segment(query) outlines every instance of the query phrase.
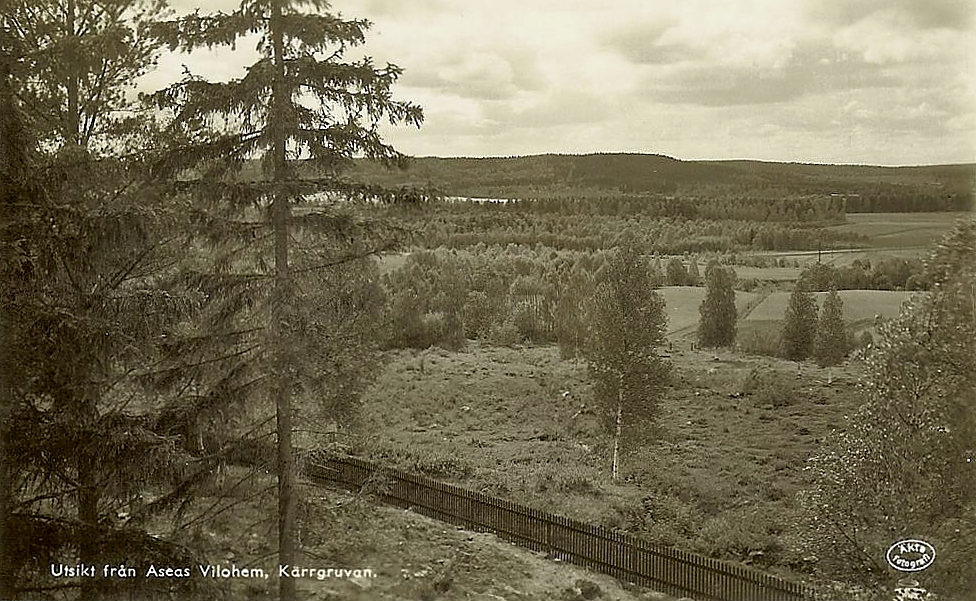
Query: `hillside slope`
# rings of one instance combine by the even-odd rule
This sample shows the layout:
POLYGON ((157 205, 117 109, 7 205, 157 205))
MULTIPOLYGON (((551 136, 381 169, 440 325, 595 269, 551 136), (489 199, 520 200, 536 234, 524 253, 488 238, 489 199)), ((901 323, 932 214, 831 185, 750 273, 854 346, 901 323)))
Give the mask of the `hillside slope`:
MULTIPOLYGON (((636 154, 549 155, 489 158, 450 158, 426 157, 413 159, 407 171, 388 171, 375 164, 359 161, 350 174, 354 178, 387 185, 432 185, 450 196, 501 197, 634 193, 697 193, 776 194, 847 194, 851 205, 864 204, 867 210, 880 210, 867 205, 877 198, 889 203, 911 203, 913 199, 925 199, 931 211, 934 203, 952 204, 956 210, 965 210, 971 206, 976 178, 976 164, 906 167, 889 167, 846 165, 823 165, 750 161, 686 161, 660 155, 636 154)), ((918 208, 896 206, 895 210, 923 210, 918 208)))

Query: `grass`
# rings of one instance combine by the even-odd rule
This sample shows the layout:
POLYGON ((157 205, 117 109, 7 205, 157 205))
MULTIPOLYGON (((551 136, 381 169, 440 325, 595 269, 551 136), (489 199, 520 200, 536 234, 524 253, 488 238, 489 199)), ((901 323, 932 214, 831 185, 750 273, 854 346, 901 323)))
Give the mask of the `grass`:
MULTIPOLYGON (((576 600, 581 598, 570 589, 583 581, 599 587, 605 597, 622 601, 638 601, 640 592, 611 578, 568 564, 556 563, 541 554, 519 548, 492 535, 469 532, 414 513, 378 504, 367 494, 355 495, 341 491, 304 485, 299 490, 299 537, 302 548, 296 565, 316 569, 371 570, 372 575, 318 578, 314 575, 296 581, 298 598, 320 601, 387 601, 410 599, 429 601, 459 601, 463 599, 518 599, 527 601, 576 600)), ((263 569, 272 576, 267 579, 232 578, 213 582, 217 588, 209 592, 211 598, 271 601, 277 599, 276 502, 273 494, 258 494, 261 488, 274 485, 273 477, 264 475, 235 490, 236 506, 196 525, 183 539, 199 551, 201 563, 263 569)), ((201 499, 198 509, 218 500, 217 494, 226 494, 245 471, 235 468, 225 487, 213 497, 201 499)), ((201 578, 194 565, 192 578, 201 578)), ((661 601, 673 601, 673 597, 661 596, 661 601)))
POLYGON ((950 230, 957 219, 972 215, 968 213, 858 213, 847 214, 847 224, 827 228, 842 232, 852 232, 868 236, 872 246, 880 248, 903 248, 929 246, 935 243, 950 230))
MULTIPOLYGON (((668 318, 667 336, 671 336, 689 333, 697 327, 699 316, 699 307, 705 296, 705 287, 677 286, 669 286, 659 289, 665 301, 668 318)), ((741 313, 753 302, 759 297, 755 294, 736 290, 736 300, 737 310, 741 313)))
POLYGON ((364 398, 364 422, 370 425, 361 449, 372 457, 433 474, 466 487, 610 527, 623 528, 650 539, 726 559, 749 561, 782 572, 803 561, 789 543, 788 528, 798 521, 794 493, 809 483, 802 467, 829 431, 845 427, 844 415, 852 413, 858 402, 854 368, 833 368, 830 385, 825 371, 806 364, 798 378, 796 364, 764 357, 747 357, 724 351, 703 353, 677 350, 672 354, 676 369, 675 380, 663 398, 659 433, 624 446, 621 481, 610 481, 610 440, 595 416, 589 415, 591 388, 582 367, 560 359, 555 347, 496 348, 472 342, 464 352, 391 353, 388 363, 364 398), (767 381, 785 383, 761 392, 748 382, 758 370, 767 381))
MULTIPOLYGON (((903 291, 863 290, 841 290, 839 294, 843 303, 843 313, 845 321, 856 322, 867 320, 873 320, 877 314, 885 318, 896 317, 900 311, 901 305, 915 293, 903 291)), ((790 293, 786 292, 775 292, 770 294, 758 305, 749 314, 744 321, 747 323, 753 321, 777 321, 782 319, 787 306, 790 293)), ((822 306, 826 293, 815 293, 818 303, 822 306)))

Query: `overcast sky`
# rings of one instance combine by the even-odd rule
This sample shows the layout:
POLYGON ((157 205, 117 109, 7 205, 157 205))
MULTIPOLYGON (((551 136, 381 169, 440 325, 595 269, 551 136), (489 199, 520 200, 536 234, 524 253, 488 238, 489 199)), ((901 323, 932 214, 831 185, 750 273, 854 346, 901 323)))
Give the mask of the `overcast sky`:
MULTIPOLYGON (((348 18, 367 18, 373 22, 364 51, 378 63, 392 62, 405 69, 396 96, 419 103, 425 109, 424 127, 389 129, 386 138, 404 152, 417 156, 500 156, 548 153, 627 152, 661 153, 683 159, 753 158, 761 160, 902 165, 976 161, 976 1, 964 0, 333 0, 333 10, 348 18)), ((164 57, 151 83, 177 78, 184 62, 194 72, 213 78, 240 76, 242 65, 255 58, 249 46, 237 51, 164 57)), ((170 0, 179 11, 202 5, 203 10, 233 9, 234 0, 170 0)))

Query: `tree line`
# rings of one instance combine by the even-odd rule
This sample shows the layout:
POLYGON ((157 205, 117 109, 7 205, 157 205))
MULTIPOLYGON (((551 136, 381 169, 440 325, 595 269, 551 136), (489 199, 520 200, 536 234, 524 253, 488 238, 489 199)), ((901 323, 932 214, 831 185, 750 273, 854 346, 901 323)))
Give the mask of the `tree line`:
POLYGON ((626 229, 635 229, 637 234, 636 244, 645 252, 672 254, 758 250, 774 251, 827 249, 858 247, 866 244, 866 238, 859 234, 791 223, 688 219, 673 217, 649 217, 641 215, 597 215, 592 219, 581 219, 579 215, 528 211, 507 208, 507 203, 445 203, 423 216, 395 209, 390 214, 422 233, 422 243, 429 248, 442 247, 460 249, 480 244, 493 245, 517 244, 531 246, 539 244, 561 250, 588 250, 609 249, 618 245, 620 234, 626 229))

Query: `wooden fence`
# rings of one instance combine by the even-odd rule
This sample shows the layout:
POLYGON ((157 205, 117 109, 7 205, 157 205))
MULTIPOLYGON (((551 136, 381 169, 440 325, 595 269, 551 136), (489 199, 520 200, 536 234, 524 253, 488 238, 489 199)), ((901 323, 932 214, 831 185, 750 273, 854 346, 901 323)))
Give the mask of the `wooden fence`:
POLYGON ((305 472, 312 480, 329 481, 356 490, 372 482, 375 493, 386 502, 473 530, 493 533, 526 548, 549 553, 566 561, 671 595, 690 597, 704 601, 805 601, 814 598, 813 591, 802 585, 737 565, 667 547, 656 546, 621 533, 546 512, 399 470, 383 468, 358 459, 330 457, 307 464, 305 472))

